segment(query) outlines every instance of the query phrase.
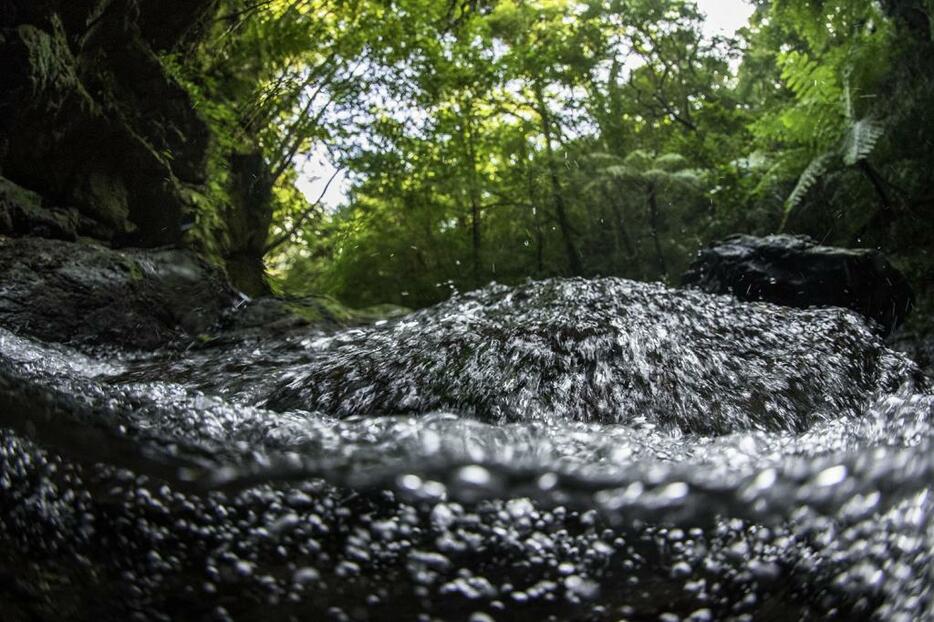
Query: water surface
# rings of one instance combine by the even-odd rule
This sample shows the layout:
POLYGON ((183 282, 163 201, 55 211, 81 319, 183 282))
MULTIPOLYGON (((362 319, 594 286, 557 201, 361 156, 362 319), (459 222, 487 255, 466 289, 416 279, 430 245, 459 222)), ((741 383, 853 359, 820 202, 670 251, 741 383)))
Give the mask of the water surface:
POLYGON ((144 354, 116 348, 78 349, 0 331, 0 420, 7 428, 0 437, 0 539, 18 567, 33 612, 72 606, 76 617, 93 618, 100 609, 169 619, 185 615, 243 619, 300 615, 329 619, 693 619, 921 619, 931 616, 931 426, 934 398, 912 362, 887 348, 856 314, 836 309, 796 310, 615 279, 574 279, 485 288, 397 320, 333 332, 305 328, 271 334, 227 335, 187 350, 144 354))

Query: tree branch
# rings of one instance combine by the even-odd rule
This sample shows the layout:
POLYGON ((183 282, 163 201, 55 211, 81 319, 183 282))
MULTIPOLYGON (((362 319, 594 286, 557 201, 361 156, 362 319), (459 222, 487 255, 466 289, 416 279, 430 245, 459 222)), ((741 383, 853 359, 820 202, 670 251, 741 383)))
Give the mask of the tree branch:
POLYGON ((322 200, 327 193, 332 183, 344 169, 342 167, 335 170, 325 185, 322 191, 316 200, 306 208, 292 224, 285 233, 284 233, 265 246, 264 255, 269 253, 290 240, 311 215, 315 213, 322 200))

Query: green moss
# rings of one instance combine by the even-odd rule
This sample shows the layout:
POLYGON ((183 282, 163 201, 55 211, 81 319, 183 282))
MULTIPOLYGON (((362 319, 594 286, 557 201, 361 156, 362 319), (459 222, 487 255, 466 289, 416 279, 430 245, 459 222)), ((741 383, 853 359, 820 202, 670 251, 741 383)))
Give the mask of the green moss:
POLYGON ((379 304, 352 311, 356 318, 361 321, 376 321, 401 317, 412 312, 412 310, 406 307, 389 304, 379 304))
POLYGON ((228 236, 225 222, 222 214, 223 196, 216 195, 212 196, 210 192, 197 187, 184 185, 181 189, 182 195, 189 211, 188 218, 192 225, 186 231, 183 238, 184 244, 197 252, 213 264, 220 267, 224 267, 224 256, 229 245, 228 236))
POLYGON ((59 18, 56 16, 51 19, 52 31, 48 32, 31 25, 21 25, 15 31, 26 51, 29 69, 29 78, 34 94, 44 93, 51 108, 59 109, 68 97, 77 96, 82 107, 87 110, 94 109, 93 100, 83 87, 76 73, 76 61, 69 47, 64 28, 59 18))
POLYGON ((298 299, 293 299, 285 302, 285 306, 289 311, 313 324, 325 322, 343 325, 354 324, 368 324, 376 321, 390 319, 403 316, 412 311, 403 307, 392 305, 378 305, 361 309, 355 309, 348 307, 332 297, 325 295, 316 295, 298 299))
POLYGON ((40 210, 42 201, 39 195, 16 184, 0 176, 0 202, 17 205, 30 210, 40 210))
POLYGON ((327 296, 310 296, 300 299, 286 301, 285 306, 289 311, 311 323, 327 322, 341 324, 352 323, 353 317, 350 309, 346 308, 337 301, 327 296))
POLYGON ((128 272, 132 281, 137 282, 142 281, 144 277, 144 274, 141 267, 137 261, 131 259, 127 261, 128 272))
POLYGON ((88 210, 93 212, 95 218, 118 231, 128 231, 133 228, 129 221, 130 207, 129 193, 125 184, 118 176, 98 171, 91 171, 85 178, 79 189, 76 190, 76 196, 83 205, 88 206, 88 210))
POLYGON ((315 324, 327 320, 332 318, 326 318, 324 312, 323 308, 317 305, 300 302, 289 302, 284 305, 288 311, 310 323, 315 324))

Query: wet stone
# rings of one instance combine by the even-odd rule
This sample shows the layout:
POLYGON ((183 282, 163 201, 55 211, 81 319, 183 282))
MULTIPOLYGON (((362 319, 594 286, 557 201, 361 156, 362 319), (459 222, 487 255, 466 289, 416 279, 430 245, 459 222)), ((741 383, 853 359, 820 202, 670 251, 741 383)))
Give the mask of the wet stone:
POLYGON ((797 310, 764 304, 748 305, 727 298, 616 279, 543 281, 514 288, 496 286, 466 294, 393 323, 345 333, 309 350, 307 362, 289 369, 267 403, 273 410, 313 409, 344 417, 452 409, 488 422, 569 421, 654 426, 685 432, 722 434, 746 430, 804 430, 824 411, 858 411, 868 392, 880 387, 892 390, 916 371, 887 349, 857 315, 839 309, 797 310))

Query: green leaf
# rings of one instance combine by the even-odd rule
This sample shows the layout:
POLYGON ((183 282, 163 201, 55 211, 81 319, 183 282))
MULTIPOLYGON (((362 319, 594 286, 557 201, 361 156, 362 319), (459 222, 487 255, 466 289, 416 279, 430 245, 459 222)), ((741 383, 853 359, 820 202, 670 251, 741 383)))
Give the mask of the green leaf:
POLYGON ((846 164, 851 166, 869 157, 883 134, 885 130, 880 123, 870 118, 865 118, 858 121, 849 127, 843 141, 842 150, 843 159, 846 164))
POLYGON ((799 205, 808 192, 828 169, 831 162, 834 156, 831 152, 816 157, 811 161, 800 176, 794 189, 786 201, 786 215, 799 205))

